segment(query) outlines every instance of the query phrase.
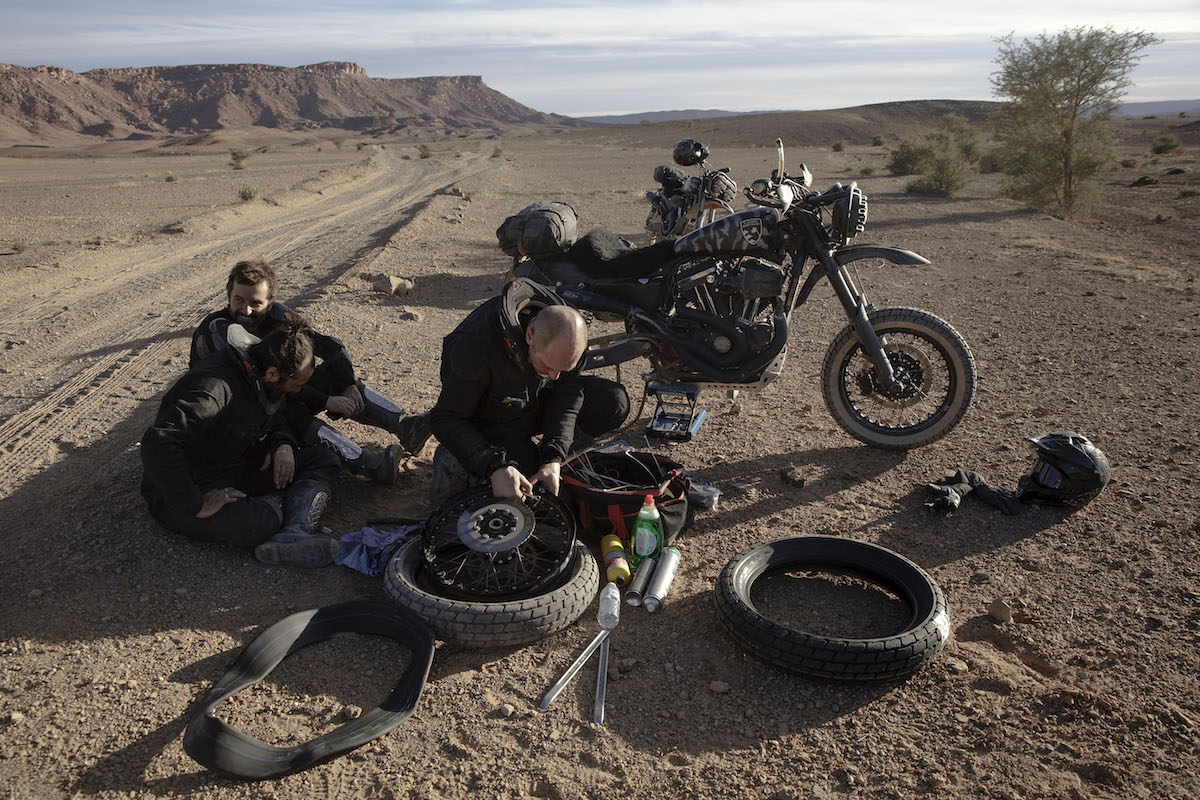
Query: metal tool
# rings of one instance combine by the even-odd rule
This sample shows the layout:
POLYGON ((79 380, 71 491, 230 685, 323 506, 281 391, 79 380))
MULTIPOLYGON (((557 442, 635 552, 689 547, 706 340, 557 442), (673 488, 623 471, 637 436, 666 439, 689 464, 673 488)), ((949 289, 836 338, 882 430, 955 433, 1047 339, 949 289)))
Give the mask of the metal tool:
POLYGON ((553 684, 539 703, 539 708, 544 711, 549 705, 575 676, 590 657, 612 631, 607 629, 600 631, 579 656, 564 672, 557 681, 553 684))
POLYGON ((604 725, 605 713, 605 700, 610 642, 607 638, 601 643, 594 706, 594 723, 604 725))

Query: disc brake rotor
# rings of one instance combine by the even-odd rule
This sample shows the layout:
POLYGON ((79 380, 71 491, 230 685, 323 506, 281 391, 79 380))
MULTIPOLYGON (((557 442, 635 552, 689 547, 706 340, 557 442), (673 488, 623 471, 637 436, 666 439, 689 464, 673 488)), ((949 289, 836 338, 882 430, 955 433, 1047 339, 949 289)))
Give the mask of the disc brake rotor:
POLYGON ((886 353, 891 364, 895 378, 901 385, 900 392, 893 392, 879 380, 873 364, 867 362, 858 375, 859 390, 866 396, 878 396, 887 400, 889 404, 902 408, 907 408, 922 401, 931 382, 929 364, 924 354, 910 345, 898 344, 887 348, 886 353))
POLYGON ((568 565, 575 540, 575 522, 569 511, 553 496, 538 491, 523 502, 492 496, 488 488, 470 490, 450 498, 429 517, 423 536, 423 548, 427 575, 430 582, 452 596, 467 599, 490 599, 534 594, 554 581, 568 565))

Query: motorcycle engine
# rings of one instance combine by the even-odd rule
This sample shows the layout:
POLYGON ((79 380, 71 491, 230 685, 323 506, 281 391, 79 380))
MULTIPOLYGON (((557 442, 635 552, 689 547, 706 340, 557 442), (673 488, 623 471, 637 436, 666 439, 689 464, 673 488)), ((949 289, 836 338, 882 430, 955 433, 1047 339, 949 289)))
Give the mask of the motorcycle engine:
POLYGON ((756 258, 745 258, 734 268, 722 271, 718 278, 717 285, 719 290, 739 293, 747 299, 766 299, 776 297, 782 293, 784 285, 784 273, 778 266, 756 258))

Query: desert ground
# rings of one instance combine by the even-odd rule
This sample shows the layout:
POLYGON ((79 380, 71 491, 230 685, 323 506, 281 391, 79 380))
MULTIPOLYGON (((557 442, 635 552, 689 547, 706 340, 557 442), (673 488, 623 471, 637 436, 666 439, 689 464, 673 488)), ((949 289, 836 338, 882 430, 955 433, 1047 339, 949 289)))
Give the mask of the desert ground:
MULTIPOLYGON (((1200 566, 1197 561, 1200 314, 1195 280, 1200 242, 1197 148, 1155 158, 1136 140, 1122 146, 1137 165, 1105 174, 1093 216, 1070 224, 1003 198, 996 175, 981 175, 955 199, 917 198, 884 170, 884 147, 794 146, 821 184, 857 179, 871 200, 866 239, 910 248, 933 261, 923 268, 870 263, 859 274, 876 306, 917 306, 945 318, 969 341, 980 384, 971 413, 945 440, 904 454, 870 449, 841 432, 824 407, 817 380, 825 348, 846 321, 827 286, 795 312, 785 374, 763 393, 704 397, 710 416, 694 442, 651 445, 712 480, 725 494, 679 541, 684 560, 664 609, 653 616, 628 607, 613 637, 607 725, 591 723, 592 666, 544 713, 535 707, 543 692, 597 630, 591 610, 567 630, 526 647, 491 650, 439 646, 419 708, 405 724, 353 753, 284 779, 249 784, 211 774, 185 755, 179 739, 201 696, 251 638, 289 613, 355 599, 385 600, 382 581, 337 566, 308 572, 260 566, 249 552, 189 541, 156 527, 140 501, 138 442, 166 388, 184 371, 192 326, 224 302, 224 277, 237 259, 267 258, 281 270, 280 298, 347 343, 362 378, 409 409, 425 410, 437 399, 440 340, 470 309, 499 290, 508 264, 493 236, 503 218, 536 199, 567 199, 579 209, 583 229, 601 225, 640 242, 652 172, 678 137, 698 135, 742 186, 771 170, 775 131, 652 126, 485 140, 441 139, 424 160, 413 142, 237 138, 164 148, 142 142, 83 151, 12 147, 0 159, 0 493, 5 597, 0 626, 0 777, 3 797, 722 798, 1180 798, 1200 796, 1200 566), (821 533, 880 543, 924 566, 947 593, 952 638, 931 666, 899 685, 826 683, 778 671, 737 650, 714 611, 714 580, 731 556, 762 540, 821 533), (994 484, 1013 489, 1032 459, 1021 438, 1061 428, 1083 432, 1108 454, 1114 480, 1096 501, 1076 512, 1034 506, 1011 518, 969 497, 955 513, 929 512, 925 485, 953 466, 979 470, 994 484), (399 298, 372 290, 378 274, 415 278, 414 292, 399 298), (1000 597, 1025 621, 999 623, 985 610, 1000 597), (243 171, 231 168, 228 149, 252 147, 243 171), (801 487, 780 479, 789 466, 805 478, 801 487), (1144 174, 1160 183, 1130 188, 1144 174)), ((340 636, 290 657, 267 680, 224 705, 223 718, 274 745, 301 743, 382 699, 408 660, 403 646, 377 637, 340 636)), ((432 442, 389 488, 344 475, 323 524, 341 535, 379 517, 427 515, 432 442)), ((771 583, 760 602, 770 615, 804 604, 888 615, 852 587, 798 580, 771 583)), ((387 444, 380 430, 339 422, 362 444, 387 444)), ((621 433, 640 444, 646 413, 621 433)), ((620 374, 637 400, 636 365, 620 374)), ((863 625, 863 613, 828 624, 863 625)))

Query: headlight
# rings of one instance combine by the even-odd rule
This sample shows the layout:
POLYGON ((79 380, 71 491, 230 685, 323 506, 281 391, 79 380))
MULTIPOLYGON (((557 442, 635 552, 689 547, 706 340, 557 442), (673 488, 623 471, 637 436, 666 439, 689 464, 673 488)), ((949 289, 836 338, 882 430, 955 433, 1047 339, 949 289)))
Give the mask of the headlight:
POLYGON ((853 182, 848 193, 834 204, 832 217, 834 231, 844 239, 848 240, 864 231, 868 212, 867 199, 853 182))

